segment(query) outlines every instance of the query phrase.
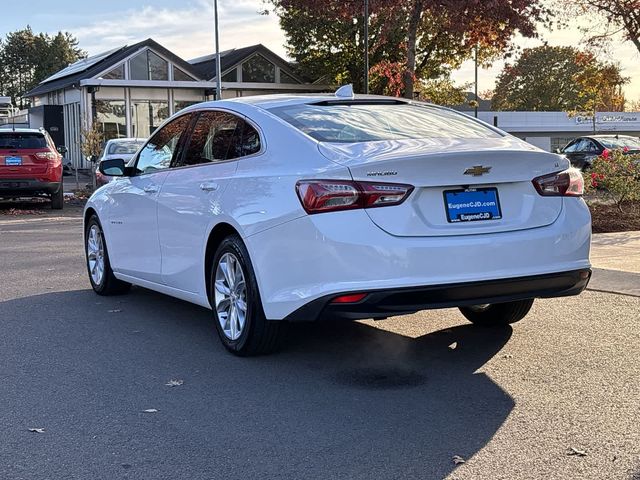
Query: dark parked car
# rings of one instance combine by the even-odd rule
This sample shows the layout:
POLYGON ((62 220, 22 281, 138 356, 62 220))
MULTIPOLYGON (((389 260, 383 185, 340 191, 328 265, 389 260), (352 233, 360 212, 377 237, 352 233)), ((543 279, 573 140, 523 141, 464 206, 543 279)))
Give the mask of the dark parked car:
POLYGON ((573 166, 582 170, 589 169, 594 159, 606 150, 621 149, 628 153, 640 153, 640 139, 632 136, 618 135, 593 135, 591 136, 579 137, 571 141, 562 149, 559 152, 567 157, 573 166))

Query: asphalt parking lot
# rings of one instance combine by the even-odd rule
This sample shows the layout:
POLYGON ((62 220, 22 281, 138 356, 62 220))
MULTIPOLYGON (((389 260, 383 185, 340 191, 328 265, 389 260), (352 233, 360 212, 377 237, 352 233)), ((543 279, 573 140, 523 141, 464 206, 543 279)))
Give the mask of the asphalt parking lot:
POLYGON ((0 215, 0 479, 250 479, 254 478, 317 479, 640 479, 640 297, 588 291, 579 297, 538 301, 528 318, 511 328, 485 330, 472 327, 455 309, 433 311, 377 322, 306 324, 293 326, 286 351, 272 356, 244 359, 233 357, 223 350, 207 310, 139 288, 124 296, 105 298, 92 294, 85 272, 79 207, 59 213, 20 216, 0 215), (455 455, 466 461, 456 466, 455 455))

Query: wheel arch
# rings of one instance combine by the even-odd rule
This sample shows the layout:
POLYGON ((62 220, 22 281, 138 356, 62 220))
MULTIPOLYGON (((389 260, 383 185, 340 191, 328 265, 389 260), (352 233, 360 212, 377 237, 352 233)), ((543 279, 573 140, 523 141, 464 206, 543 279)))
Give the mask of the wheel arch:
POLYGON ((238 230, 228 222, 220 222, 213 227, 209 234, 206 245, 204 259, 205 293, 210 302, 211 276, 212 264, 213 258, 217 249, 220 244, 227 236, 236 234, 242 238, 242 236, 238 230))
POLYGON ((98 216, 97 211, 92 207, 87 207, 83 215, 83 231, 86 232, 87 226, 87 224, 92 215, 98 216))

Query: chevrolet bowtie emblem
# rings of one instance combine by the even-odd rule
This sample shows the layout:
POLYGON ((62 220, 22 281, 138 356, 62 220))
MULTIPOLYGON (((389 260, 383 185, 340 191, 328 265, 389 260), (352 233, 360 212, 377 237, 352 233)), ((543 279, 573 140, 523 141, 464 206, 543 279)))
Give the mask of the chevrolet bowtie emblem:
POLYGON ((490 171, 492 167, 490 166, 486 167, 481 165, 477 165, 470 168, 467 168, 464 172, 465 175, 480 176, 490 171))

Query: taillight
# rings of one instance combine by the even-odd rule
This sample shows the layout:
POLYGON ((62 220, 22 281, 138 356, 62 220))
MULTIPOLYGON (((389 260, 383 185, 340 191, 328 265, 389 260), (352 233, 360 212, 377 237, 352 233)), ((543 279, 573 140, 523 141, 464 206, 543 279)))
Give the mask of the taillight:
POLYGON ((37 158, 50 160, 54 160, 58 157, 57 156, 55 153, 51 152, 38 152, 35 154, 37 158))
POLYGON ((572 168, 564 171, 538 177, 532 181, 534 186, 540 195, 545 196, 581 196, 584 192, 584 182, 582 174, 578 169, 572 168))
POLYGON ((368 208, 397 205, 403 202, 415 187, 410 185, 370 182, 363 182, 336 180, 301 180, 296 185, 296 189, 301 202, 306 212, 310 214, 351 209, 368 208))

